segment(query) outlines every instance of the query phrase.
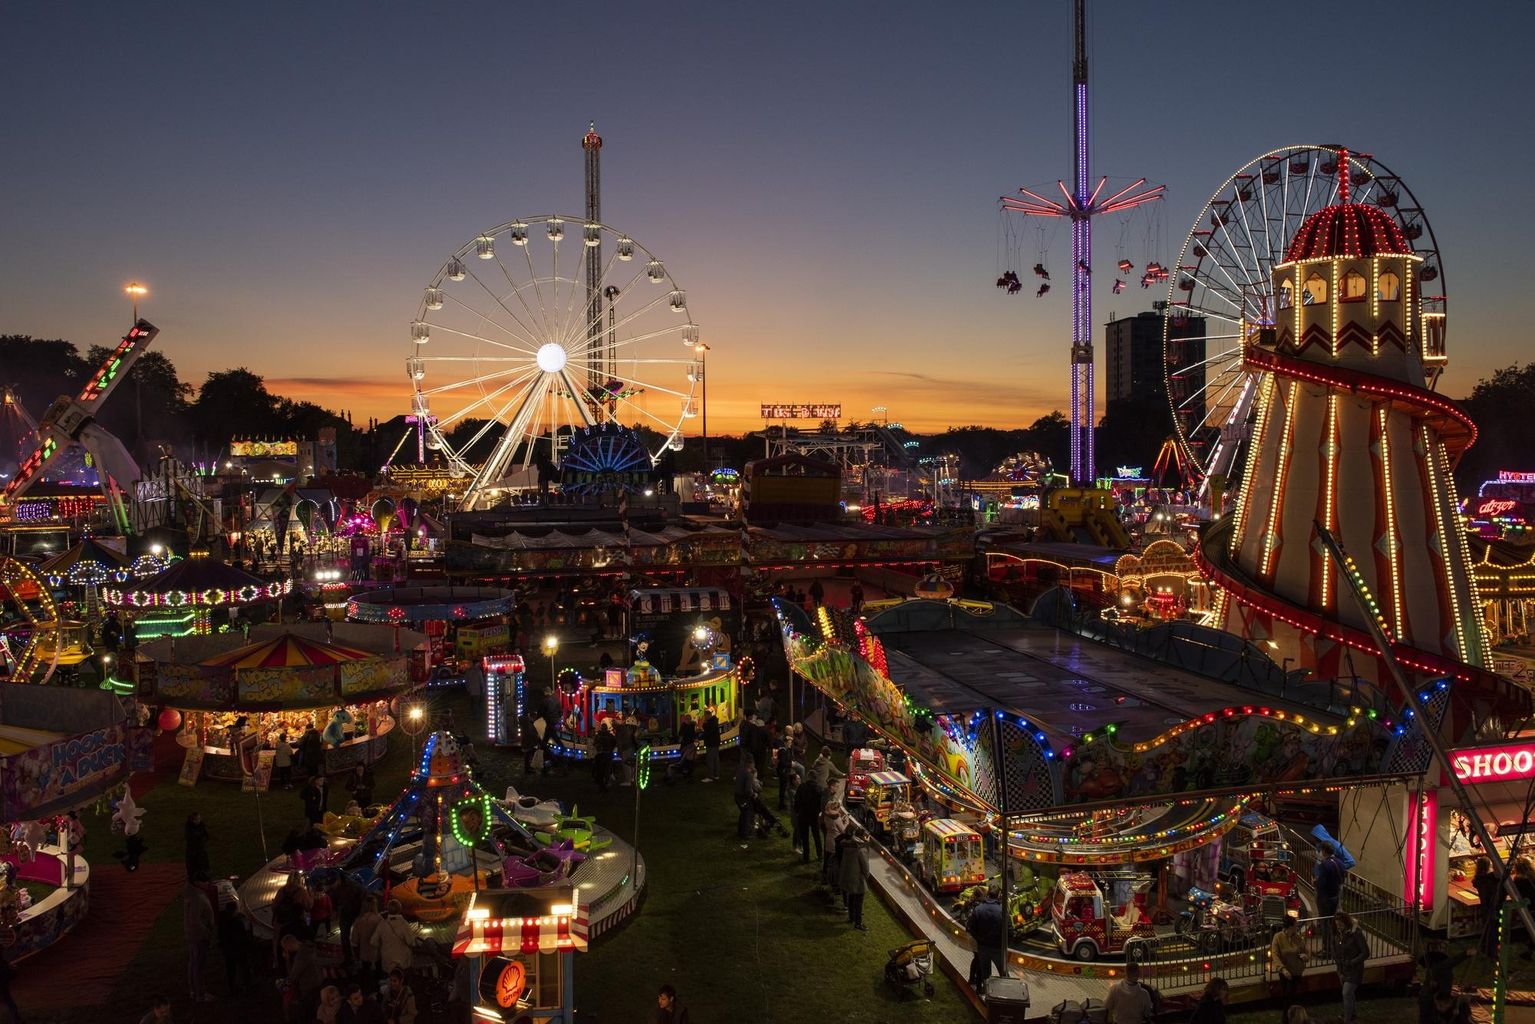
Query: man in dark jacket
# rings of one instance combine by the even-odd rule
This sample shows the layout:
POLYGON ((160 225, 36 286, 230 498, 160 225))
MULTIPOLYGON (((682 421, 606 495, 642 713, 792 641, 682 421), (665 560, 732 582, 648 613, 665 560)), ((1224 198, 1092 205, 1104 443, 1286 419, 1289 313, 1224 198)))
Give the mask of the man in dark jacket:
POLYGON ((988 890, 986 898, 972 910, 967 927, 977 946, 969 970, 969 983, 976 992, 982 992, 994 964, 1000 977, 1007 977, 1006 964, 1007 927, 1005 913, 999 901, 995 890, 988 890))
POLYGON ((795 790, 793 807, 794 845, 801 851, 803 863, 810 863, 810 846, 813 839, 818 863, 823 857, 823 831, 820 824, 820 818, 822 801, 821 794, 811 779, 801 778, 795 790))
POLYGON ((368 891, 347 871, 339 871, 331 887, 331 896, 339 923, 344 962, 351 963, 354 957, 351 938, 352 927, 362 914, 368 891))
MULTIPOLYGON (((1314 888, 1318 906, 1318 916, 1329 921, 1338 911, 1341 892, 1347 872, 1332 846, 1324 844, 1318 848, 1316 861, 1313 868, 1314 888)), ((1324 951, 1330 953, 1336 940, 1335 928, 1324 927, 1324 951)))
POLYGON ((1357 991, 1363 980, 1365 963, 1369 954, 1368 945, 1363 932, 1348 913, 1338 910, 1333 920, 1336 966, 1341 985, 1343 1016, 1343 1024, 1354 1024, 1357 991))
POLYGON ((318 825, 323 821, 325 806, 325 801, 323 789, 323 777, 312 777, 305 784, 300 791, 300 796, 304 806, 306 818, 311 825, 318 825))
POLYGON ((736 776, 733 796, 738 808, 738 838, 742 840, 742 849, 746 848, 747 842, 751 837, 754 813, 755 766, 749 757, 742 756, 736 776))
POLYGON ((719 760, 721 741, 721 729, 720 722, 714 710, 709 709, 702 728, 702 738, 706 751, 705 773, 703 781, 710 782, 718 780, 720 767, 719 760))
POLYGON ((320 774, 323 762, 323 739, 311 721, 297 743, 298 760, 305 772, 311 776, 320 774))

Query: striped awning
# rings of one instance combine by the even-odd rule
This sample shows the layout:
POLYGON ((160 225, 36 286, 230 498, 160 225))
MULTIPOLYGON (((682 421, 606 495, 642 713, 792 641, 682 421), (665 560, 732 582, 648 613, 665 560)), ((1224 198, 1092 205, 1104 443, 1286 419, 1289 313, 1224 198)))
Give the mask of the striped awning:
POLYGON ((947 838, 965 836, 974 836, 979 839, 979 834, 964 823, 953 819, 934 819, 925 823, 924 828, 940 838, 947 838))
POLYGON ((332 665, 337 663, 372 658, 377 656, 360 649, 334 643, 321 643, 293 633, 283 633, 275 637, 216 655, 201 662, 203 666, 236 669, 269 668, 293 668, 332 665))
POLYGON ((530 917, 464 919, 456 936, 452 952, 456 956, 483 954, 505 954, 584 951, 588 949, 588 921, 586 905, 577 903, 573 914, 530 917))
POLYGON ((870 784, 882 786, 890 786, 907 784, 911 781, 907 776, 897 771, 887 770, 868 774, 867 780, 870 784))

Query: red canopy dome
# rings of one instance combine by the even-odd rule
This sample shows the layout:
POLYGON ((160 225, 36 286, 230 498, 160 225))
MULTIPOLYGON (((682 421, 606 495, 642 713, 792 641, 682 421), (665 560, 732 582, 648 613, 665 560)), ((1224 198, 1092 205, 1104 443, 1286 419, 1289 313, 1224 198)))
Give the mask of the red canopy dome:
POLYGON ((1338 202, 1313 214, 1304 222, 1288 248, 1286 262, 1310 259, 1342 257, 1371 257, 1379 255, 1412 255, 1412 249, 1400 227, 1391 217, 1375 207, 1351 202, 1349 151, 1343 148, 1338 155, 1338 202))

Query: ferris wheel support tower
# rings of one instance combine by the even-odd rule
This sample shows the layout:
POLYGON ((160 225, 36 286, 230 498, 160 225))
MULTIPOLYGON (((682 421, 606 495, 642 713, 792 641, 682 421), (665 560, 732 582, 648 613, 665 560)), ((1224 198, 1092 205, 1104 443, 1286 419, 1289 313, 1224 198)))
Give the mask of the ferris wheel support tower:
POLYGON ((1027 189, 1019 189, 1020 196, 1002 196, 1003 209, 1032 216, 1068 217, 1072 225, 1072 299, 1073 303, 1071 357, 1072 372, 1070 474, 1073 483, 1091 485, 1095 477, 1094 438, 1095 417, 1094 360, 1091 291, 1092 219, 1097 215, 1127 210, 1162 198, 1165 189, 1142 178, 1103 199, 1107 177, 1090 187, 1087 35, 1086 26, 1086 0, 1073 0, 1074 52, 1072 66, 1073 149, 1073 185, 1069 190, 1063 181, 1056 181, 1064 201, 1047 198, 1027 189))

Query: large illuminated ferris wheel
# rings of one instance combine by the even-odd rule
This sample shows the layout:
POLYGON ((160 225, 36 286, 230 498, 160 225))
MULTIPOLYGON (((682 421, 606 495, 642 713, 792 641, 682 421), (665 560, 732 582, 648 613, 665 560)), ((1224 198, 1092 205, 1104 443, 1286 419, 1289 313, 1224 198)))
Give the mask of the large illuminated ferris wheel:
MULTIPOLYGON (((1301 145, 1272 150, 1243 165, 1220 186, 1201 210, 1186 239, 1170 281, 1163 345, 1168 399, 1181 448, 1206 477, 1223 476, 1234 484, 1241 476, 1254 408, 1258 375, 1244 366, 1243 353, 1249 334, 1273 323, 1272 269, 1284 260, 1293 236, 1312 214, 1336 202, 1336 179, 1342 146, 1301 145), (1203 318, 1204 335, 1189 329, 1192 318, 1203 318)), ((1396 221, 1422 263, 1419 277, 1424 336, 1440 354, 1444 351, 1446 296, 1443 264, 1427 214, 1402 179, 1374 158, 1348 150, 1347 156, 1356 202, 1372 204, 1396 221)), ((1424 358, 1431 384, 1443 362, 1424 358)))
POLYGON ((485 506, 502 486, 545 460, 556 465, 575 433, 611 423, 635 427, 652 462, 678 441, 684 421, 694 415, 694 391, 701 376, 698 330, 690 318, 685 294, 662 261, 634 239, 594 220, 551 215, 510 221, 473 238, 452 254, 426 285, 412 329, 407 370, 413 385, 413 414, 426 424, 429 446, 472 481, 460 505, 467 509, 485 506))

